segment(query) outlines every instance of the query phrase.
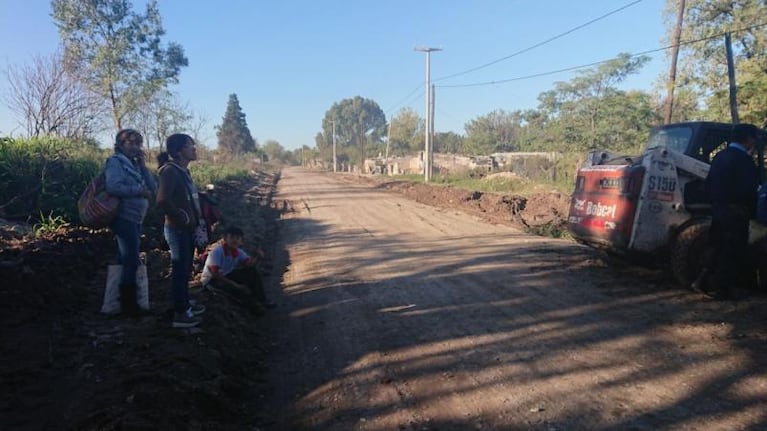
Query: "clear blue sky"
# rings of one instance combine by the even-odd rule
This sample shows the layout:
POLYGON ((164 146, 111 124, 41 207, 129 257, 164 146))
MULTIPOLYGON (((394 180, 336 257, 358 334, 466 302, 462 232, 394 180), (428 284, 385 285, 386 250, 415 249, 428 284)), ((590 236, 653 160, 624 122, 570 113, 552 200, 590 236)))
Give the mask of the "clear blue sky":
MULTIPOLYGON (((425 79, 425 55, 412 50, 417 44, 445 49, 432 55, 432 80, 502 58, 632 2, 628 0, 498 0, 342 1, 160 0, 160 8, 167 40, 183 45, 191 65, 181 71, 180 84, 174 88, 185 102, 209 119, 206 145, 216 146, 213 126, 221 122, 229 93, 237 93, 252 133, 260 142, 275 138, 287 148, 314 145, 314 136, 320 129, 324 113, 336 101, 358 95, 375 100, 390 118, 401 107, 410 106, 423 116, 424 102, 421 90, 401 104, 425 79)), ((646 0, 544 46, 473 73, 436 83, 456 84, 507 79, 609 59, 621 52, 639 52, 660 47, 663 34, 662 10, 666 0, 646 0)), ((499 108, 509 110, 536 107, 538 94, 551 88, 554 82, 573 78, 575 71, 549 76, 482 87, 436 90, 435 130, 462 132, 466 121, 499 108)), ((0 0, 0 69, 29 61, 33 54, 48 54, 56 50, 60 40, 51 18, 49 0, 0 0)), ((624 83, 625 88, 650 89, 666 66, 665 53, 660 52, 641 72, 624 83)), ((21 130, 3 102, 0 107, 0 132, 20 134, 21 130)), ((0 81, 0 91, 6 92, 7 84, 4 76, 0 81)), ((133 4, 143 9, 142 0, 133 4)))

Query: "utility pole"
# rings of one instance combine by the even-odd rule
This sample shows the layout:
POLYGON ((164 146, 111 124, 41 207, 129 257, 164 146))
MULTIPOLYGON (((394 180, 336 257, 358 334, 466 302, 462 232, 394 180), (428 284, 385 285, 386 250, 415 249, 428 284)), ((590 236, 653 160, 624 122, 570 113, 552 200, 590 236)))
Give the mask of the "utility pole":
POLYGON ((430 116, 429 129, 430 143, 429 166, 429 181, 431 181, 433 172, 434 150, 435 144, 434 135, 435 101, 435 86, 436 85, 432 84, 430 98, 431 96, 430 107, 430 116))
POLYGON ((733 58, 733 54, 731 44, 731 35, 729 32, 725 34, 725 42, 729 84, 729 99, 731 111, 732 123, 737 125, 739 122, 739 118, 737 105, 736 92, 735 67, 733 58))
POLYGON ((337 171, 337 166, 336 145, 336 137, 335 120, 332 120, 332 125, 333 129, 332 133, 333 157, 333 172, 336 173, 337 171))
POLYGON ((674 93, 679 47, 681 36, 685 6, 685 0, 679 0, 677 19, 673 35, 671 58, 671 62, 669 76, 667 83, 667 98, 664 119, 666 124, 671 123, 672 117, 674 97, 674 93))
POLYGON ((443 50, 439 48, 423 47, 417 47, 413 50, 427 53, 426 54, 426 82, 425 113, 426 117, 425 124, 425 144, 423 161, 424 163, 424 181, 429 182, 431 178, 431 154, 432 150, 431 145, 431 119, 430 121, 431 113, 431 92, 432 88, 430 76, 430 55, 432 51, 439 51, 443 50))
POLYGON ((393 120, 390 120, 388 127, 387 138, 385 154, 385 158, 387 166, 387 172, 388 170, 389 149, 390 147, 391 133, 393 120))

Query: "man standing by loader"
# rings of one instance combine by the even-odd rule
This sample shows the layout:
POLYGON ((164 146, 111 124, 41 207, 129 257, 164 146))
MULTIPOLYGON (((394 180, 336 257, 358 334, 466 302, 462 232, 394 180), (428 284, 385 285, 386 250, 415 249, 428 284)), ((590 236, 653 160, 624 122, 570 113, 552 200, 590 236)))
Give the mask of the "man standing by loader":
POLYGON ((716 292, 715 299, 720 300, 735 299, 739 276, 743 274, 740 270, 748 258, 749 221, 755 214, 757 199, 757 193, 760 182, 758 170, 751 155, 757 140, 758 130, 756 126, 749 124, 734 125, 730 143, 727 148, 718 153, 712 162, 706 181, 706 186, 712 206, 711 244, 715 247, 715 278, 716 292))

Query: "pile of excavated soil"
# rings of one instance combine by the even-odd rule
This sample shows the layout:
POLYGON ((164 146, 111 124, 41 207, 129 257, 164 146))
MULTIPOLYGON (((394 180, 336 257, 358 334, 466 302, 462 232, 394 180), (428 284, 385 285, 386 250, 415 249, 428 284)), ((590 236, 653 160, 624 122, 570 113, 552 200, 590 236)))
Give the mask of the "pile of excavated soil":
POLYGON ((533 233, 558 236, 565 231, 570 200, 568 195, 554 191, 547 193, 536 193, 527 197, 519 195, 473 191, 448 186, 427 184, 370 177, 359 177, 347 175, 342 177, 348 181, 359 181, 374 185, 378 188, 398 192, 418 202, 442 208, 457 209, 476 215, 489 222, 510 224, 533 233))
MULTIPOLYGON (((3 390, 0 394, 0 421, 5 429, 150 430, 189 430, 204 429, 233 430, 252 429, 259 424, 258 410, 266 337, 259 328, 259 316, 234 298, 192 289, 191 296, 208 306, 200 328, 172 329, 170 325, 169 274, 169 254, 163 246, 160 222, 154 217, 145 228, 142 248, 146 253, 152 311, 141 318, 106 317, 100 313, 107 264, 115 258, 115 244, 108 230, 94 231, 79 227, 63 227, 36 240, 8 224, 0 227, 0 375, 3 390)), ((216 192, 227 221, 246 231, 246 250, 254 250, 256 238, 268 253, 274 250, 277 211, 269 206, 278 176, 261 174, 248 181, 221 183, 216 192)), ((280 281, 268 278, 267 290, 280 281)))

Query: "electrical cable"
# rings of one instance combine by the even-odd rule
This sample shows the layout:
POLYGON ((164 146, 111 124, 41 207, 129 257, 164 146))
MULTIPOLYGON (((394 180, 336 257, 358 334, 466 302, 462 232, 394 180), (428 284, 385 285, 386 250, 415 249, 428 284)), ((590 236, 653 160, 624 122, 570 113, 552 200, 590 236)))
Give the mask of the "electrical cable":
POLYGON ((460 72, 438 78, 433 81, 440 81, 470 73, 490 66, 527 52, 556 40, 567 35, 610 16, 641 2, 643 0, 636 0, 619 8, 570 29, 529 47, 522 49, 506 56, 482 65, 460 72))
MULTIPOLYGON (((603 64, 614 60, 620 57, 614 57, 609 59, 545 72, 505 79, 465 84, 445 85, 437 85, 438 88, 456 88, 473 87, 502 84, 510 82, 530 79, 570 71, 576 70, 603 64)), ((727 33, 737 33, 750 30, 761 27, 767 26, 767 22, 747 27, 720 33, 715 35, 700 38, 679 43, 678 46, 684 46, 724 36, 727 33)), ((628 58, 632 58, 663 51, 673 48, 678 45, 671 45, 663 47, 644 51, 630 55, 628 58)))
POLYGON ((419 90, 420 90, 424 85, 423 81, 420 85, 410 92, 409 92, 407 96, 403 97, 401 101, 395 104, 390 108, 384 111, 387 114, 404 104, 419 90))

